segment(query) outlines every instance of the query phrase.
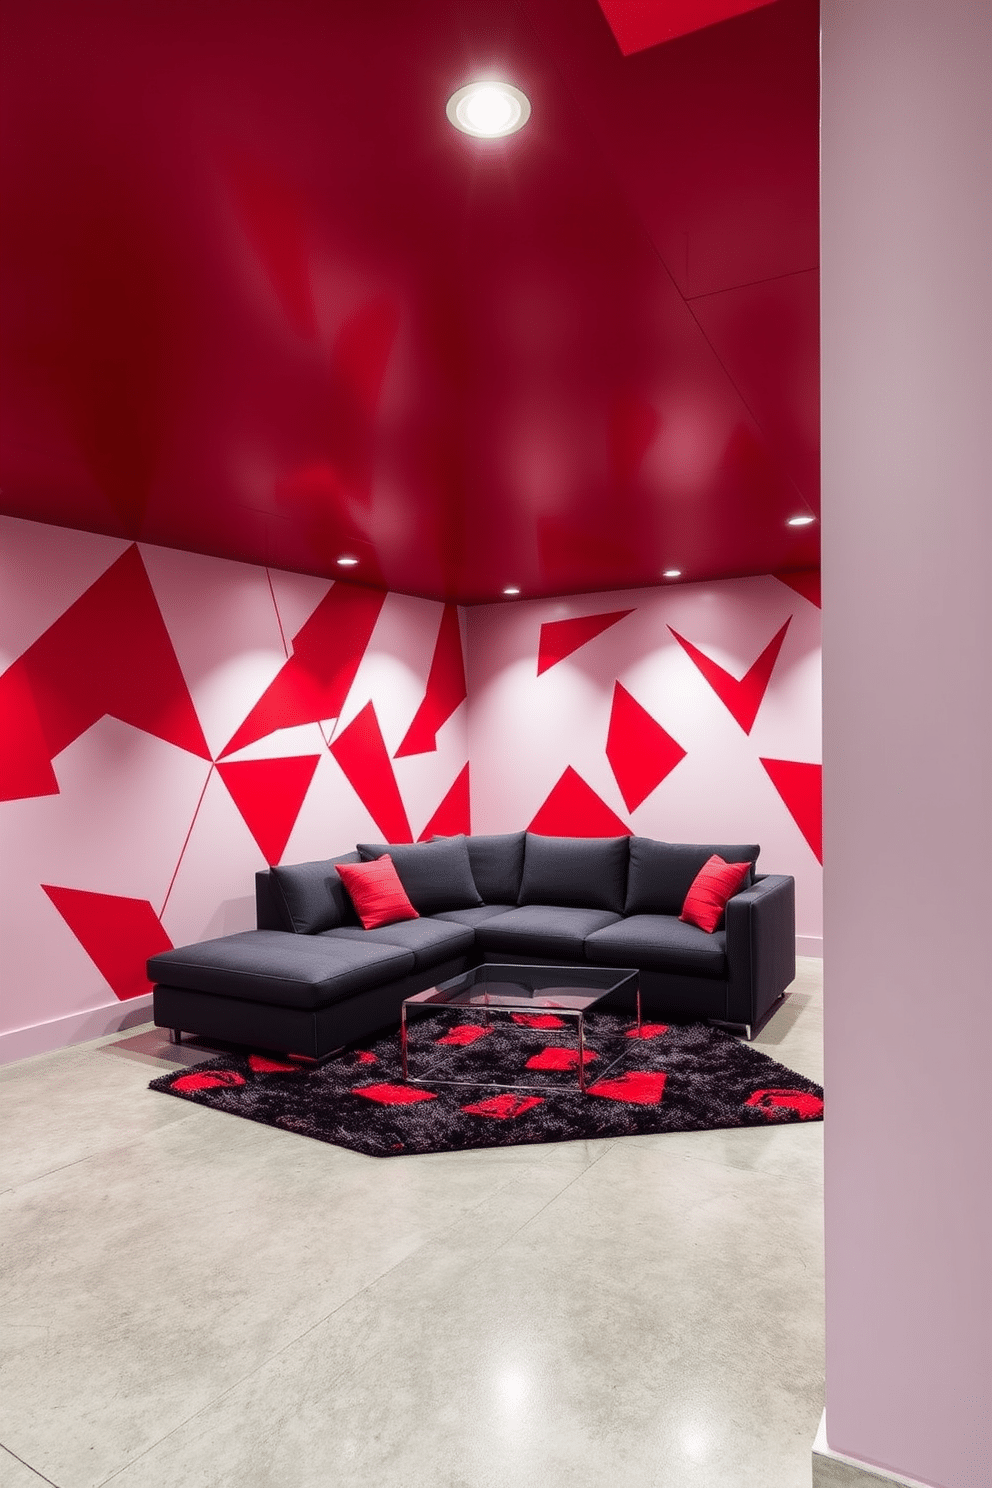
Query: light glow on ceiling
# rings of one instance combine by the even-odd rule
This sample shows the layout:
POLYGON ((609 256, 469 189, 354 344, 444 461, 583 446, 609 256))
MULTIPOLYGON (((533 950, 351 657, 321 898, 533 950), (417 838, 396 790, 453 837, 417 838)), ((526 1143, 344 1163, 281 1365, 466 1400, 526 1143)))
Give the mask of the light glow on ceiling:
POLYGON ((454 127, 467 134, 483 138, 500 138, 516 132, 524 126, 530 117, 531 107, 527 96, 512 85, 501 81, 488 80, 474 82, 459 89, 449 98, 446 108, 447 117, 454 127))
POLYGON ((682 570, 675 568, 664 570, 662 575, 664 578, 671 579, 675 579, 682 576, 682 570))
POLYGON ((503 589, 503 594, 507 596, 515 596, 520 594, 520 590, 519 587, 513 586, 508 586, 503 589))
POLYGON ((811 524, 816 520, 814 516, 806 514, 792 517, 788 519, 787 525, 794 527, 803 527, 811 524))
POLYGON ((358 564, 358 558, 350 555, 343 555, 336 559, 338 566, 349 567, 354 566, 358 564))

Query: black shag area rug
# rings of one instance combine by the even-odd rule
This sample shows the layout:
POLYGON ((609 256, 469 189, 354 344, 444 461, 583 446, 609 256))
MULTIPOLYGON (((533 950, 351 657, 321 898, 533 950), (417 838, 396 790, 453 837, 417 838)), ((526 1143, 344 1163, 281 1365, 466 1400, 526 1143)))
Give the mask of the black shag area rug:
POLYGON ((387 1034, 367 1046, 349 1048, 319 1067, 261 1054, 228 1055, 154 1080, 150 1088, 252 1120, 378 1157, 643 1134, 785 1124, 823 1119, 822 1088, 726 1032, 700 1024, 645 1023, 638 1031, 630 1018, 599 1012, 586 1017, 586 1094, 577 1085, 578 1053, 574 1022, 549 1014, 505 1014, 482 1025, 476 1015, 432 1014, 413 1023, 410 1033, 410 1075, 466 1083, 423 1085, 403 1082, 398 1033, 387 1034), (494 1089, 494 1081, 527 1085, 525 1089, 494 1089))

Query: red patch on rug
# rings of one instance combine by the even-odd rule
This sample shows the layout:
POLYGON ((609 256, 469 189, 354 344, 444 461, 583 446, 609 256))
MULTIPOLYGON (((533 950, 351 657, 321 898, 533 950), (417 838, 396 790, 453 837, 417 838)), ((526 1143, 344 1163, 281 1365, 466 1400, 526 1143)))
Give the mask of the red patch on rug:
POLYGON ((643 1040, 649 1040, 662 1035, 668 1032, 669 1025, 646 1023, 640 1027, 629 1030, 625 1035, 626 1039, 643 1040))
POLYGON ((489 1034, 491 1028, 470 1024, 462 1024, 455 1027, 444 1036, 436 1040, 436 1044, 464 1046, 472 1044, 478 1039, 489 1034))
MULTIPOLYGON (((577 1068, 579 1061, 578 1050, 567 1048, 549 1047, 528 1059, 526 1066, 529 1069, 552 1070, 565 1071, 577 1068)), ((584 1065, 600 1057, 596 1052, 587 1050, 584 1054, 584 1065)))
POLYGON ((510 1015, 513 1022, 519 1025, 535 1029, 556 1029, 565 1027, 567 1022, 552 1014, 535 1015, 514 1013, 510 1015))
POLYGON ((356 1062, 363 1065, 368 1065, 378 1063, 378 1058, 372 1051, 366 1050, 361 1050, 356 1052, 356 1062))
POLYGON ((221 1087, 233 1087, 246 1085, 245 1077, 235 1071, 221 1070, 201 1073, 195 1072, 181 1076, 171 1082, 170 1088, 179 1091, 198 1091, 221 1087))
POLYGON ((404 1085, 379 1084, 363 1087, 354 1087, 350 1093, 381 1104, 409 1104, 437 1099, 434 1094, 404 1085))
POLYGON ((250 1054, 249 1059, 250 1068, 257 1073, 284 1072, 302 1073, 299 1065, 280 1062, 260 1055, 250 1054))
POLYGON ((465 1113, 503 1120, 515 1118, 536 1106, 543 1104, 543 1099, 538 1097, 520 1097, 507 1093, 478 1102, 461 1108, 465 1113))
POLYGON ((662 1072, 640 1071, 630 1071, 616 1079, 599 1081, 588 1088, 587 1094, 639 1105, 657 1105, 661 1100, 667 1076, 662 1072))
POLYGON ((745 1103, 746 1106, 759 1109, 771 1119, 775 1119, 775 1113, 779 1110, 792 1110, 803 1120, 818 1119, 823 1113, 823 1100, 814 1094, 797 1090, 781 1089, 764 1089, 754 1092, 745 1103))

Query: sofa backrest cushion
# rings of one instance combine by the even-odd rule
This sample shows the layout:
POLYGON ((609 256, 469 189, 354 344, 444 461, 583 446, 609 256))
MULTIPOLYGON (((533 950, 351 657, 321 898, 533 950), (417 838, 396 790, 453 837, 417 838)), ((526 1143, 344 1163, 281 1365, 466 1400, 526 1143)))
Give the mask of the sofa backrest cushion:
POLYGON ((358 843, 357 850, 362 859, 371 860, 389 853, 402 884, 412 904, 421 916, 448 910, 477 907, 483 902, 475 885, 464 834, 424 843, 406 844, 358 843))
POLYGON ((629 838, 577 838, 544 836, 528 832, 526 836, 523 873, 518 903, 608 910, 622 914, 626 895, 629 838))
POLYGON ((516 833, 472 836, 465 838, 474 882, 485 904, 517 905, 523 870, 525 839, 525 833, 521 831, 516 833))
POLYGON ((749 862, 752 870, 745 879, 742 887, 748 886, 753 876, 753 866, 761 850, 757 844, 674 844, 635 836, 630 839, 630 862, 624 911, 626 915, 643 914, 680 914, 690 887, 703 866, 711 856, 717 855, 727 863, 749 862))
POLYGON ((270 871, 275 888, 274 898, 279 901, 288 927, 301 934, 315 934, 325 930, 359 924, 353 905, 336 870, 336 864, 360 862, 357 851, 334 858, 292 865, 276 865, 270 871))

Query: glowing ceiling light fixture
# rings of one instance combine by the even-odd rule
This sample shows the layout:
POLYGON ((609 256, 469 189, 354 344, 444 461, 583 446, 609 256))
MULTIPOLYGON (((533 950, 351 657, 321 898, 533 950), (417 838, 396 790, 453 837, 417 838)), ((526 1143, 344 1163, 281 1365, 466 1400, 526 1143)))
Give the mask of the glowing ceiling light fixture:
POLYGON ((520 589, 516 586, 506 586, 502 591, 505 596, 515 596, 520 594, 520 589))
POLYGON ((356 566, 359 561, 357 557, 349 555, 341 555, 336 561, 338 566, 347 567, 356 566))
POLYGON ((805 514, 791 517, 786 523, 791 527, 802 527, 814 523, 816 519, 813 515, 805 514))
POLYGON ((675 579, 682 576, 682 570, 675 568, 664 570, 662 575, 664 578, 671 579, 675 579))
POLYGON ((500 138, 516 132, 526 124, 530 116, 531 106, 525 94, 511 84, 495 80, 485 80, 471 83, 457 90, 449 99, 446 106, 446 114, 452 125, 463 133, 482 138, 500 138))

